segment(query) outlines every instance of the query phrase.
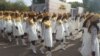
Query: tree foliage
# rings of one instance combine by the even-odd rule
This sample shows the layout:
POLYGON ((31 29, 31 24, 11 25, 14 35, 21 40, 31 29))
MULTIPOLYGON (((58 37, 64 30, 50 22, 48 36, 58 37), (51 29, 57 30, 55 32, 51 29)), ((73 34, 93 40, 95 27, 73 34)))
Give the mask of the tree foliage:
POLYGON ((70 2, 72 8, 83 7, 83 3, 75 2, 70 2))
POLYGON ((85 11, 93 12, 100 13, 100 0, 83 0, 83 4, 84 4, 85 11))
POLYGON ((25 11, 29 10, 29 6, 28 8, 22 1, 18 1, 14 3, 8 2, 7 2, 4 0, 0 0, 0 10, 10 10, 14 11, 17 10, 21 11, 25 11))

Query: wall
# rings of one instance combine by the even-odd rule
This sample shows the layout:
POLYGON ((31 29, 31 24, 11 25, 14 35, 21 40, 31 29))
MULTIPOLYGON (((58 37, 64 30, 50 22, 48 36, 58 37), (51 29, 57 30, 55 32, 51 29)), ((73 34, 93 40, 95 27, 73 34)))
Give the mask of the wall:
POLYGON ((66 2, 62 2, 58 0, 50 0, 49 3, 49 12, 54 13, 52 12, 59 13, 69 13, 70 11, 71 5, 66 2), (62 5, 63 5, 67 8, 64 10, 58 8, 62 5))
POLYGON ((38 11, 36 12, 42 11, 46 8, 48 11, 48 1, 50 0, 45 0, 45 3, 39 4, 32 4, 32 10, 38 11))
POLYGON ((43 4, 33 4, 32 9, 32 10, 39 11, 43 11, 44 8, 48 9, 46 10, 52 13, 54 12, 57 13, 69 13, 70 11, 71 5, 66 2, 62 2, 58 0, 45 0, 45 3, 43 4), (60 6, 61 8, 61 5, 65 5, 66 9, 64 10, 59 9, 60 6))

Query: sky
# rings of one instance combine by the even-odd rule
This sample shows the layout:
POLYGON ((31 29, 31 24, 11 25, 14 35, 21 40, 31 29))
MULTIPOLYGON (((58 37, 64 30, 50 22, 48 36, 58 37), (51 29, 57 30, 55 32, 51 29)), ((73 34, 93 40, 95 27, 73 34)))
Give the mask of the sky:
MULTIPOLYGON (((24 3, 28 6, 29 6, 33 3, 30 2, 33 0, 23 0, 24 3)), ((65 0, 68 2, 75 2, 75 1, 83 3, 82 2, 82 0, 65 0)), ((16 0, 9 0, 12 2, 18 1, 16 0)), ((20 1, 21 0, 19 0, 19 1, 20 1)))
MULTIPOLYGON (((32 0, 22 0, 28 6, 30 6, 32 3, 31 2, 32 0)), ((18 0, 6 0, 6 1, 15 2, 18 1, 18 0)), ((19 1, 21 1, 19 0, 19 1)))

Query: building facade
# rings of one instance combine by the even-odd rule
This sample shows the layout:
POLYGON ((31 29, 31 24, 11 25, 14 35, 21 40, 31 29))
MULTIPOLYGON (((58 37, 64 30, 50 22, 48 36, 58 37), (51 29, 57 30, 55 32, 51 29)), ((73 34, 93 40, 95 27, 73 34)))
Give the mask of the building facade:
POLYGON ((71 7, 72 6, 65 1, 67 0, 33 0, 32 4, 31 8, 32 6, 32 10, 39 12, 39 11, 42 12, 45 10, 46 11, 53 13, 66 13, 64 12, 69 13, 71 8, 71 7))
POLYGON ((83 0, 83 4, 84 4, 85 11, 96 12, 96 13, 100 13, 100 0, 83 0))

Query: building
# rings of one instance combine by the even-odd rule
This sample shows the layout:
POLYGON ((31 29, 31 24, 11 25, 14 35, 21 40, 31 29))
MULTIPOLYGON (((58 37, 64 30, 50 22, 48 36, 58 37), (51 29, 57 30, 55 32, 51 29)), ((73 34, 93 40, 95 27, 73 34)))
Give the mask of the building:
POLYGON ((78 14, 80 14, 84 13, 84 8, 82 7, 78 7, 78 14))
POLYGON ((83 4, 84 4, 85 11, 93 12, 100 13, 100 0, 83 0, 83 4))
POLYGON ((69 13, 70 11, 71 5, 66 2, 66 0, 33 0, 32 4, 31 9, 38 12, 41 11, 39 12, 47 11, 53 13, 66 13, 64 12, 69 13))

